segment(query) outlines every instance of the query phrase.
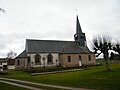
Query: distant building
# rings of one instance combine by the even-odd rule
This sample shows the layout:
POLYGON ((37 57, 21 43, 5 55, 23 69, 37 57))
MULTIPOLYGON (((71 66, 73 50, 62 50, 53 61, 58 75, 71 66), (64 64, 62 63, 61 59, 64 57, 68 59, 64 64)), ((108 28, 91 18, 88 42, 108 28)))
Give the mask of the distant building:
POLYGON ((0 71, 3 71, 7 69, 7 59, 5 58, 0 58, 0 71))
POLYGON ((15 68, 18 69, 28 69, 32 67, 44 67, 53 66, 70 67, 76 67, 84 65, 95 65, 96 63, 95 54, 90 51, 87 46, 86 40, 85 33, 83 33, 77 16, 76 30, 76 34, 74 36, 75 41, 68 41, 50 40, 38 40, 26 39, 26 42, 25 49, 21 54, 16 57, 15 62, 15 68))
POLYGON ((111 51, 110 60, 119 60, 120 62, 120 54, 115 54, 112 52, 111 51))
POLYGON ((15 69, 15 59, 8 59, 7 63, 9 71, 10 70, 15 69))
POLYGON ((15 59, 2 58, 0 58, 0 71, 3 71, 9 69, 15 69, 15 59))

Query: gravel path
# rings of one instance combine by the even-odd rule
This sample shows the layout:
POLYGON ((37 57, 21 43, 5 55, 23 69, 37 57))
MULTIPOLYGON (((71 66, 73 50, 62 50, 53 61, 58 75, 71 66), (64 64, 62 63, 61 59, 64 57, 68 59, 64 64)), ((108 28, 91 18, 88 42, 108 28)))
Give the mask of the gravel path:
POLYGON ((0 80, 0 82, 12 85, 20 87, 25 88, 32 90, 44 90, 42 89, 33 87, 20 84, 10 82, 2 80, 0 80))
MULTIPOLYGON (((21 80, 13 79, 4 78, 0 78, 0 80, 3 80, 1 81, 6 80, 12 81, 19 82, 29 84, 42 86, 47 87, 56 88, 70 90, 94 90, 92 89, 88 89, 82 88, 68 87, 56 85, 44 84, 31 82, 21 80)), ((34 90, 42 90, 44 89, 40 89, 36 88, 37 89, 31 89, 34 90)), ((30 87, 29 85, 28 87, 30 87)), ((7 82, 8 82, 9 81, 7 81, 7 82)), ((16 83, 16 85, 17 85, 17 84, 16 83)), ((24 88, 24 85, 23 86, 24 88)))

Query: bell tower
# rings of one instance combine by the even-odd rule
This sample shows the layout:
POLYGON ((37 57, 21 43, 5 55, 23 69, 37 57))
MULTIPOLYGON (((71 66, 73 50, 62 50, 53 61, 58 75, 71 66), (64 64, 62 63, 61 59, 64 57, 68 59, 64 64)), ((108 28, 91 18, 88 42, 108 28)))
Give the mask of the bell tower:
POLYGON ((79 22, 78 16, 77 15, 76 26, 76 34, 74 36, 75 42, 76 42, 81 46, 86 46, 86 40, 85 33, 83 33, 79 22))

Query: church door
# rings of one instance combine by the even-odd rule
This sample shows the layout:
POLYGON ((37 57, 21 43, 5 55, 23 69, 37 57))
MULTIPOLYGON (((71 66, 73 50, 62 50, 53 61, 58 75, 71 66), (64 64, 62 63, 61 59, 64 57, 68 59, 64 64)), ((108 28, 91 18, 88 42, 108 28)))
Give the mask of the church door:
POLYGON ((80 59, 79 62, 79 66, 82 66, 81 61, 80 59))
POLYGON ((81 55, 78 56, 79 66, 82 66, 82 62, 81 64, 82 59, 81 55))

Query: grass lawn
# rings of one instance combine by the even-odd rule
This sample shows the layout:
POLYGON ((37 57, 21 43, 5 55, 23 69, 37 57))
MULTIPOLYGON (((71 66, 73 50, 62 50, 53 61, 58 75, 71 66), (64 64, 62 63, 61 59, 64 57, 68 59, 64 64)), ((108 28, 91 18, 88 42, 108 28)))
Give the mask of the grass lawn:
POLYGON ((24 73, 21 71, 6 71, 10 74, 8 75, 0 75, 0 77, 13 78, 23 80, 35 82, 40 83, 44 83, 60 85, 67 86, 75 87, 88 88, 92 88, 98 90, 119 90, 120 84, 120 63, 112 63, 111 66, 112 71, 110 72, 106 72, 105 69, 105 65, 101 66, 96 66, 87 68, 87 70, 71 72, 61 73, 53 74, 43 75, 31 76, 29 75, 30 74, 24 73))
POLYGON ((28 90, 30 89, 26 89, 19 87, 8 84, 2 83, 0 81, 0 90, 28 90))

